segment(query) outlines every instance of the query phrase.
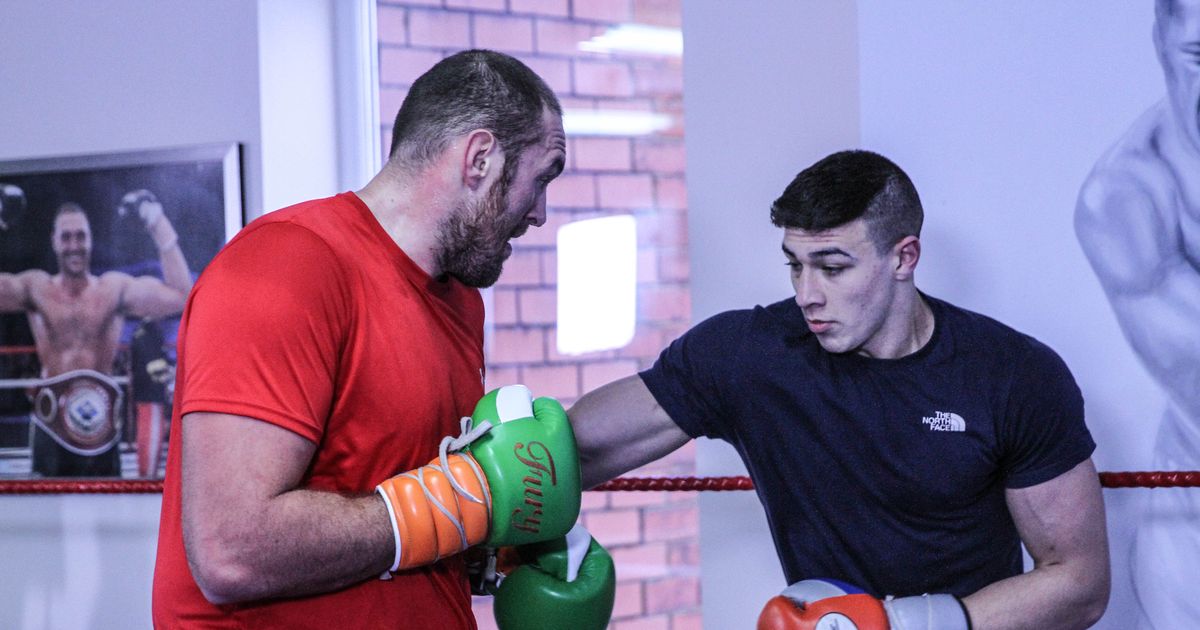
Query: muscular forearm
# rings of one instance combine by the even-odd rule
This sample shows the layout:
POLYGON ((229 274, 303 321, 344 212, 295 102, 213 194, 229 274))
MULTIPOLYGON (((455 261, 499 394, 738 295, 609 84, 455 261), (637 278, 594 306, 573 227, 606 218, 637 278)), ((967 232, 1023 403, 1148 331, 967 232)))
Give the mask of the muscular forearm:
POLYGON ((1040 566, 1027 573, 997 582, 964 599, 974 630, 1017 630, 1036 628, 1048 630, 1088 628, 1098 620, 1106 606, 1109 589, 1107 570, 1089 571, 1063 564, 1040 566))
POLYGON ((292 490, 266 501, 258 512, 249 514, 221 510, 209 517, 220 522, 190 527, 185 538, 193 573, 206 597, 216 604, 305 595, 327 592, 379 576, 388 568, 394 555, 394 540, 386 508, 378 495, 351 498, 333 493, 308 490, 292 490))
POLYGON ((178 241, 178 235, 165 215, 159 218, 150 228, 150 234, 158 250, 165 284, 179 291, 185 295, 189 292, 193 284, 192 278, 178 241))

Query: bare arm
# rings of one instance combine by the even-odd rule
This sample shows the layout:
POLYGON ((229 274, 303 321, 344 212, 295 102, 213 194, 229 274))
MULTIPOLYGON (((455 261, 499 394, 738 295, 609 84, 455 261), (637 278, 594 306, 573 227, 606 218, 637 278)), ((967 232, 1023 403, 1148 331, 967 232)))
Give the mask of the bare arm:
POLYGON ((190 285, 187 290, 180 290, 164 283, 157 278, 150 276, 129 277, 125 275, 126 280, 121 299, 121 313, 135 317, 157 319, 176 314, 182 311, 185 305, 190 285))
POLYGON ((45 276, 45 272, 37 270, 29 270, 15 274, 0 273, 0 313, 24 312, 32 309, 32 300, 30 295, 31 287, 35 277, 40 274, 45 276))
POLYGON ((632 375, 601 387, 583 396, 568 412, 579 447, 584 488, 589 488, 664 456, 691 440, 659 405, 638 375, 632 375))
POLYGON ((162 281, 152 277, 138 277, 125 287, 122 297, 122 312, 129 315, 156 319, 181 312, 193 284, 192 277, 179 244, 177 232, 163 211, 162 204, 147 190, 129 192, 122 201, 122 207, 128 207, 137 214, 158 251, 163 275, 162 281))
POLYGON ((390 566, 394 553, 394 541, 387 509, 379 496, 352 497, 297 488, 315 450, 315 444, 281 427, 242 416, 194 412, 183 417, 182 515, 184 544, 190 568, 206 598, 217 604, 327 592, 378 576, 390 566))
POLYGON ((1023 542, 1034 561, 1034 568, 1030 572, 994 583, 964 599, 975 630, 1060 629, 1087 628, 1097 621, 1106 608, 1110 589, 1110 571, 1104 507, 1097 473, 1090 458, 1056 478, 1032 487, 1006 491, 1007 503, 1023 542))
POLYGON ((1129 173, 1110 171, 1093 174, 1085 184, 1076 209, 1075 226, 1078 238, 1110 301, 1124 334, 1146 367, 1174 401, 1193 415, 1200 415, 1200 397, 1195 395, 1195 384, 1200 381, 1200 363, 1194 359, 1200 355, 1200 272, 1184 255, 1177 208, 1169 207, 1175 200, 1165 201, 1151 189, 1169 189, 1172 184, 1148 167, 1139 180, 1129 173))

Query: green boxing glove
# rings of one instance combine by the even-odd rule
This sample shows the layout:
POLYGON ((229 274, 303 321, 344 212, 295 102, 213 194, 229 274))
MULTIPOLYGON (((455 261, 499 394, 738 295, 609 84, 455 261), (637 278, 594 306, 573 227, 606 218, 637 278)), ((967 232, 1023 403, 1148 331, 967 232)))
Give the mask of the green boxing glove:
POLYGON ((521 557, 527 561, 498 583, 494 590, 494 616, 500 630, 602 630, 607 626, 612 613, 615 597, 615 570, 612 558, 581 525, 576 525, 564 538, 520 548, 521 557))
POLYGON ((532 399, 529 389, 522 385, 512 385, 492 390, 479 401, 472 416, 473 425, 478 429, 485 420, 493 427, 471 441, 467 449, 483 471, 491 498, 491 515, 486 545, 493 547, 530 544, 562 537, 569 531, 579 516, 581 493, 580 467, 574 434, 566 413, 559 402, 551 398, 532 399))

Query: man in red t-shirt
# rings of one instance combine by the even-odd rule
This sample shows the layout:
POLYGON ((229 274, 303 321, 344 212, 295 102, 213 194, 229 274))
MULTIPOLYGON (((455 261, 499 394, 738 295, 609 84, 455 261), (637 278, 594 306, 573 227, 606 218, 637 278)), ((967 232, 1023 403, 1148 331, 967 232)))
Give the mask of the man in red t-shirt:
POLYGON ((464 564, 457 554, 380 580, 398 557, 391 502, 372 492, 377 485, 400 472, 420 467, 437 455, 440 438, 459 433, 458 418, 469 415, 483 393, 483 307, 477 288, 494 284, 512 247, 507 242, 545 221, 545 188, 564 168, 565 142, 559 102, 544 82, 518 60, 490 51, 467 51, 444 59, 414 83, 396 118, 388 164, 361 190, 285 208, 254 221, 224 248, 197 282, 185 310, 180 334, 175 417, 172 424, 153 597, 153 616, 156 627, 339 627, 474 628, 464 564))

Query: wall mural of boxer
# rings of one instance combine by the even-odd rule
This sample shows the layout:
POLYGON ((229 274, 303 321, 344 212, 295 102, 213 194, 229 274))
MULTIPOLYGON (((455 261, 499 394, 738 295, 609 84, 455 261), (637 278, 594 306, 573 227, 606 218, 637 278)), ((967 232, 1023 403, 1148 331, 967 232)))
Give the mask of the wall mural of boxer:
POLYGON ((30 160, 0 164, 0 477, 100 477, 161 478, 174 379, 174 342, 178 319, 195 278, 242 222, 237 145, 218 145, 137 153, 30 160))
MULTIPOLYGON (((1159 470, 1200 469, 1200 314, 1200 0, 1157 0, 1153 42, 1166 79, 1166 98, 1145 112, 1097 163, 1080 191, 1075 217, 1077 236, 1112 306, 1125 337, 1151 375, 1165 391, 1169 402, 1156 438, 1152 468, 1159 470)), ((1177 490, 1152 492, 1138 522, 1133 561, 1133 583, 1141 610, 1138 629, 1200 628, 1200 600, 1195 597, 1196 566, 1200 566, 1200 539, 1193 530, 1200 519, 1200 492, 1177 490)))

